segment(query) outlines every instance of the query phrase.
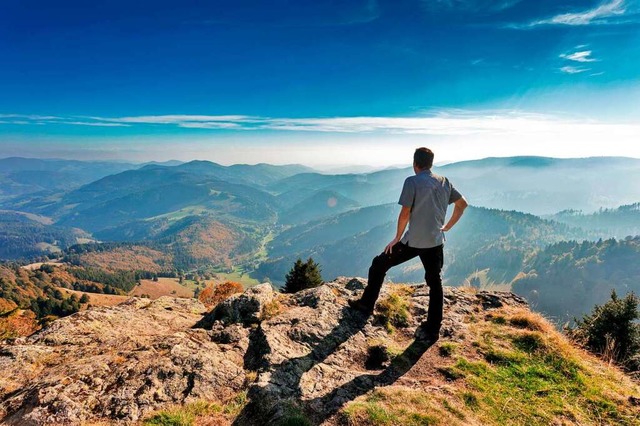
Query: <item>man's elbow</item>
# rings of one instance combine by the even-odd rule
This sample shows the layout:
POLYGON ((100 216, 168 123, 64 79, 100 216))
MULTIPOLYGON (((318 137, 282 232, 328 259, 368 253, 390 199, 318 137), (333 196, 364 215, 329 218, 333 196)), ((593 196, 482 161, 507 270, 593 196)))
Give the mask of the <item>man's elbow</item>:
POLYGON ((468 207, 468 203, 466 199, 463 197, 460 198, 460 199, 455 202, 455 207, 463 211, 468 207))

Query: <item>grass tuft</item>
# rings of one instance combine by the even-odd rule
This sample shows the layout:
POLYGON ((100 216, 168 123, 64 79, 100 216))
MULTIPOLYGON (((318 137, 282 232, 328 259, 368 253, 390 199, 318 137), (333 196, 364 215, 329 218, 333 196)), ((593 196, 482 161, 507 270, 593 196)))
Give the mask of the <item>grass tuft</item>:
POLYGON ((458 346, 457 344, 450 342, 445 342, 441 344, 440 345, 438 349, 440 356, 445 357, 450 357, 456 350, 458 346))
POLYGON ((401 288, 389 294, 378 303, 376 308, 378 313, 377 318, 389 333, 393 333, 396 327, 399 328, 404 328, 409 326, 411 319, 410 309, 411 307, 411 302, 407 297, 406 291, 401 288))
POLYGON ((263 307, 261 314, 261 319, 266 321, 275 317, 283 312, 283 307, 280 301, 276 298, 271 301, 267 302, 263 307))

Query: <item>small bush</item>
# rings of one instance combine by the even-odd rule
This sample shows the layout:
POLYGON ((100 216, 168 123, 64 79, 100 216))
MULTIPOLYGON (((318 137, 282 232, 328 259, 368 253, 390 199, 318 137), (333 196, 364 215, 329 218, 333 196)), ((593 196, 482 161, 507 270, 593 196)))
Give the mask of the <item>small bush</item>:
POLYGON ((211 287, 207 287, 199 293, 198 300, 210 308, 214 307, 234 294, 241 293, 245 290, 239 282, 228 281, 211 287))
POLYGON ((632 293, 620 299, 614 290, 611 294, 611 299, 602 306, 596 305, 591 314, 586 315, 580 320, 576 320, 576 327, 569 332, 573 337, 593 352, 600 355, 607 355, 611 360, 624 365, 640 350, 640 325, 636 322, 640 317, 638 306, 640 302, 640 298, 632 293))

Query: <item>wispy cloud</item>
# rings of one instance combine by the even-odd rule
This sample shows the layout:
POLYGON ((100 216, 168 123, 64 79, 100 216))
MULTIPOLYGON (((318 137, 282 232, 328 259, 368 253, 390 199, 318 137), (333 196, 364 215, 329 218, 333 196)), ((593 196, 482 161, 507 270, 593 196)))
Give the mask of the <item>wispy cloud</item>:
POLYGON ((598 60, 592 57, 592 50, 585 50, 583 51, 577 51, 573 53, 567 54, 560 54, 560 58, 566 59, 572 61, 584 63, 593 62, 597 62, 598 60))
POLYGON ((577 67, 573 66, 564 66, 559 69, 564 73, 571 74, 579 74, 590 70, 590 68, 577 67))
MULTIPOLYGON (((606 123, 595 123, 549 115, 505 110, 489 111, 441 110, 434 113, 408 117, 390 117, 372 116, 336 117, 275 118, 240 115, 223 115, 219 116, 199 115, 171 115, 112 117, 94 117, 80 121, 75 118, 57 117, 54 122, 45 122, 36 118, 20 120, 28 124, 56 124, 90 126, 118 126, 122 125, 134 127, 153 126, 162 126, 177 127, 188 129, 262 131, 337 133, 392 134, 450 136, 485 135, 515 135, 523 133, 566 131, 567 126, 606 126, 606 123)), ((584 72, 588 69, 567 66, 560 69, 563 72, 571 74, 584 72)))
POLYGON ((524 24, 515 24, 509 25, 509 27, 519 29, 525 29, 545 25, 557 25, 578 26, 626 23, 628 21, 621 19, 628 10, 625 0, 607 0, 597 6, 590 9, 567 13, 558 14, 549 18, 538 20, 524 24))
POLYGON ((87 117, 95 120, 122 123, 133 123, 156 124, 170 124, 211 122, 221 123, 228 122, 238 122, 250 120, 253 118, 245 115, 156 115, 154 116, 141 116, 119 117, 112 118, 98 117, 87 117))

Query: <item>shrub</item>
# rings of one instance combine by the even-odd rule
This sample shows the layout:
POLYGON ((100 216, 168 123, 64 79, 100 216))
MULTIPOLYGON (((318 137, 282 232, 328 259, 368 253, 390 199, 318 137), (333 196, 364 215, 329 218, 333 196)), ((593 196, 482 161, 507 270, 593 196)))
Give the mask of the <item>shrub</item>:
POLYGON ((198 300, 204 304, 209 308, 213 307, 225 300, 234 294, 241 293, 245 290, 240 283, 229 281, 211 287, 208 287, 201 291, 198 296, 198 300))
POLYGON ((640 299, 635 294, 631 293, 621 299, 617 295, 614 289, 611 294, 611 299, 602 306, 596 305, 591 314, 586 315, 580 320, 576 320, 576 327, 569 332, 572 336, 583 343, 588 349, 597 354, 605 356, 618 363, 626 365, 640 349, 640 325, 636 322, 640 317, 638 306, 640 299))
POLYGON ((295 293, 305 289, 317 287, 323 284, 323 280, 321 276, 321 270, 318 264, 310 257, 305 263, 300 259, 297 260, 291 270, 287 273, 285 286, 282 292, 289 293, 295 293))

